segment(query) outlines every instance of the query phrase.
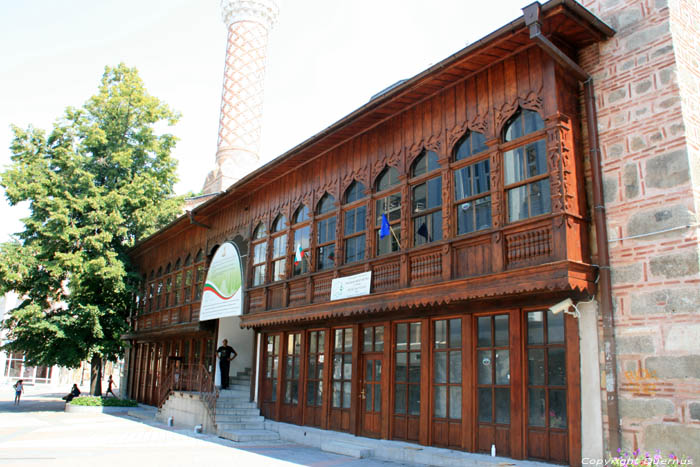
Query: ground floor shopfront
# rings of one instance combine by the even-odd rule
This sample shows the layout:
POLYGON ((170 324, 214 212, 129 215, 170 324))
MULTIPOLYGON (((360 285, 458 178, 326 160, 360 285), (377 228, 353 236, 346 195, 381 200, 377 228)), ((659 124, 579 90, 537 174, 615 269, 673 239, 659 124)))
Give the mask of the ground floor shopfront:
POLYGON ((493 446, 499 456, 540 459, 577 465, 581 461, 581 414, 578 322, 571 316, 551 313, 546 307, 485 308, 476 312, 452 309, 425 309, 373 319, 330 322, 292 327, 259 329, 261 339, 258 401, 264 416, 271 419, 378 438, 404 440, 426 445, 489 453, 493 446))

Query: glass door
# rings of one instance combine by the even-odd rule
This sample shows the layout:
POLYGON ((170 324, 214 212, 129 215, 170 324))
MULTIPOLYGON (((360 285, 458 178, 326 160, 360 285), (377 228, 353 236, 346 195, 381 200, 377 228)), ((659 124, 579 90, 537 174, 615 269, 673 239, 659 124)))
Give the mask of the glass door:
POLYGON ((263 360, 264 368, 262 374, 262 392, 261 403, 263 415, 267 418, 276 419, 276 412, 275 408, 277 400, 277 390, 279 371, 280 343, 281 337, 279 334, 269 334, 265 336, 265 344, 263 348, 263 360))
POLYGON ((421 367, 421 322, 411 322, 409 323, 399 323, 395 325, 396 342, 394 356, 395 361, 393 379, 394 387, 393 402, 393 419, 392 438, 413 441, 418 441, 420 428, 420 408, 421 398, 420 389, 421 367))
POLYGON ((360 367, 363 372, 362 376, 360 396, 361 424, 362 435, 379 438, 381 436, 382 420, 382 372, 384 365, 384 325, 368 326, 363 329, 363 348, 362 361, 360 367))
POLYGON ((301 354, 301 332, 291 333, 286 335, 285 361, 282 394, 281 419, 288 422, 299 424, 301 421, 301 416, 299 408, 300 376, 301 354))

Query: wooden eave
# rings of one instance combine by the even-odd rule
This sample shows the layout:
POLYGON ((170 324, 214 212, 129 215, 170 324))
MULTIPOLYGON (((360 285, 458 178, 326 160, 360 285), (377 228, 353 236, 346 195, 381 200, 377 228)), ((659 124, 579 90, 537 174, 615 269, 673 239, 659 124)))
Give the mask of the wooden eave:
POLYGON ((246 314, 241 316, 241 326, 245 328, 258 328, 283 324, 308 322, 333 318, 376 314, 384 312, 416 308, 444 306, 472 299, 502 299, 526 294, 530 296, 538 294, 549 297, 558 292, 567 292, 582 296, 593 293, 595 286, 595 268, 586 264, 568 261, 558 261, 537 266, 513 270, 497 274, 493 274, 413 287, 382 293, 375 293, 355 298, 246 314))
MULTIPOLYGON (((512 55, 515 51, 533 45, 522 16, 375 98, 327 128, 247 175, 219 195, 192 210, 197 215, 205 217, 216 213, 237 199, 252 195, 291 171, 300 167, 325 154, 342 143, 367 131, 389 118, 419 103, 425 99, 512 55)), ((545 35, 552 36, 578 49, 613 36, 615 31, 573 0, 552 0, 541 6, 542 29, 545 35)), ((163 235, 169 235, 168 230, 187 222, 186 216, 183 216, 134 247, 140 249, 153 241, 158 242, 163 235)))

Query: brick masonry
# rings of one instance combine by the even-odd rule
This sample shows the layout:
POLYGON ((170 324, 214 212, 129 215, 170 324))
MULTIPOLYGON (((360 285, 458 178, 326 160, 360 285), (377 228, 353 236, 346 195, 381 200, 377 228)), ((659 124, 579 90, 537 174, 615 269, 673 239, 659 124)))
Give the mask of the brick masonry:
MULTIPOLYGON (((700 281, 697 228, 685 226, 697 224, 700 205, 700 3, 696 0, 584 0, 582 4, 617 31, 611 40, 589 47, 580 53, 579 62, 594 78, 595 82, 613 282, 618 363, 618 383, 623 444, 624 448, 656 449, 700 459, 700 281), (616 240, 634 235, 646 235, 635 239, 616 240)), ((605 411, 605 377, 603 373, 601 392, 605 411)))

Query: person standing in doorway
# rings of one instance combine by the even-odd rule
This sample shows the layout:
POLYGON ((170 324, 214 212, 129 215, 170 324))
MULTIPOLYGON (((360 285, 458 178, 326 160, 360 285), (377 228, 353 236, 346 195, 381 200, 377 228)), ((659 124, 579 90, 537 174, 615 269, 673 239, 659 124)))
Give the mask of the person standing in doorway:
POLYGON ((234 348, 228 345, 227 339, 224 339, 221 346, 217 349, 217 353, 219 358, 220 373, 221 379, 221 389, 227 389, 229 384, 229 376, 230 362, 237 357, 237 353, 234 348))
POLYGON ((23 380, 19 379, 13 386, 15 390, 15 397, 14 401, 15 405, 19 405, 21 396, 23 392, 23 380))

